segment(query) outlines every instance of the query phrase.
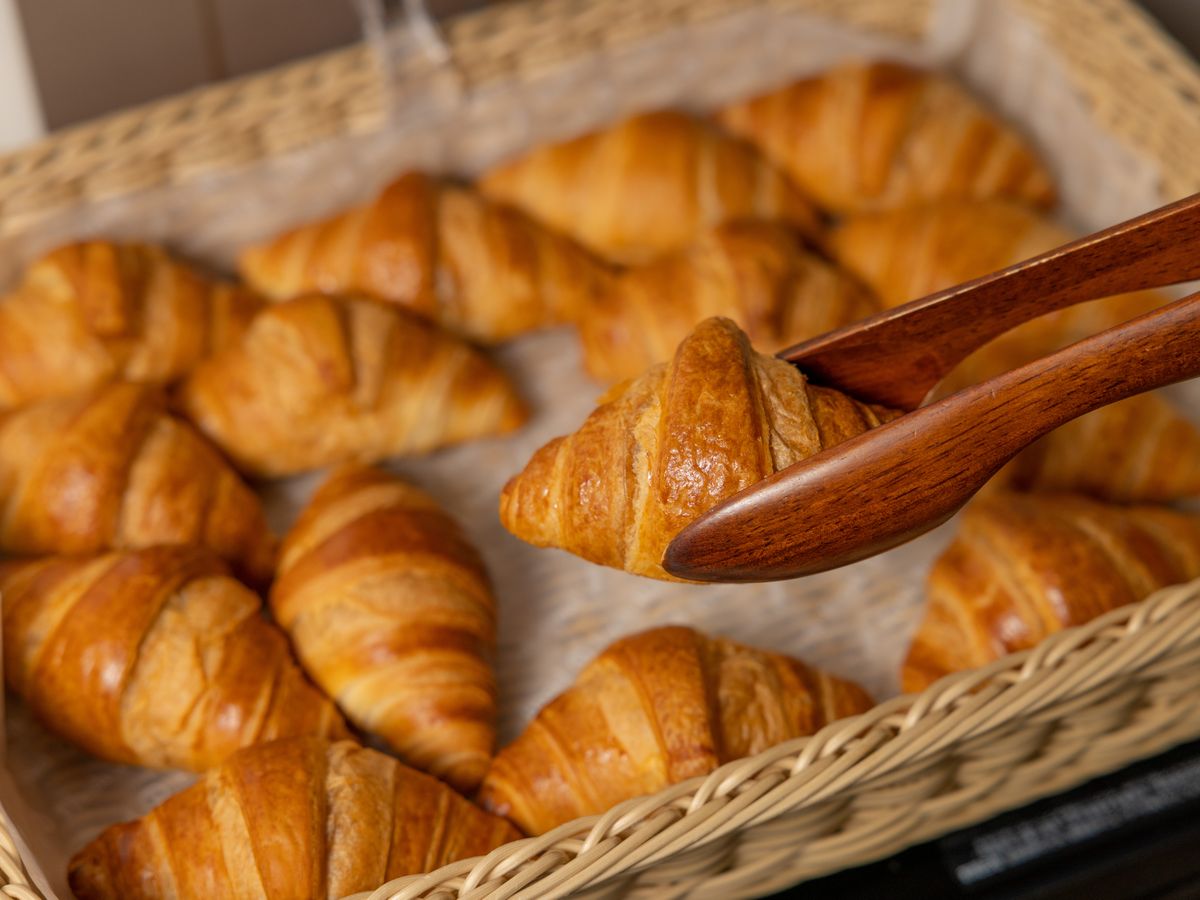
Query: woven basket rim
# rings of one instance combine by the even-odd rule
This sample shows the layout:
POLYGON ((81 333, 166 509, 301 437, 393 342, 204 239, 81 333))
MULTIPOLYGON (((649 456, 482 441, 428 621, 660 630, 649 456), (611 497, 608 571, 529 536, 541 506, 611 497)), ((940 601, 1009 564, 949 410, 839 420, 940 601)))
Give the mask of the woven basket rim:
MULTIPOLYGON (((0 157, 0 234, 17 232, 40 219, 81 203, 101 200, 236 169, 323 142, 335 134, 365 134, 385 126, 389 115, 389 89, 382 66, 372 49, 361 43, 296 62, 204 87, 77 125, 0 157)), ((453 17, 443 28, 450 68, 465 85, 480 86, 501 79, 528 80, 570 61, 571 54, 600 45, 608 52, 661 30, 719 18, 752 4, 786 12, 806 12, 854 27, 913 38, 929 25, 935 0, 658 0, 524 0, 493 5, 453 17)), ((1095 54, 1082 47, 1075 72, 1084 86, 1113 80, 1111 66, 1120 65, 1123 86, 1136 86, 1149 107, 1165 104, 1178 108, 1171 128, 1155 128, 1153 118, 1112 115, 1105 123, 1129 142, 1170 162, 1162 174, 1167 194, 1180 195, 1200 186, 1200 161, 1189 150, 1200 142, 1200 68, 1130 0, 1087 0, 1086 8, 1100 27, 1079 30, 1071 14, 1084 0, 1003 0, 1029 15, 1057 41, 1104 41, 1095 54)), ((398 62, 401 79, 426 77, 443 69, 435 59, 417 53, 398 62)), ((1088 98, 1103 113, 1102 96, 1088 98)))
POLYGON ((736 828, 744 828, 820 802, 844 782, 870 784, 936 757, 948 735, 955 741, 989 736, 1013 721, 1104 689, 1113 674, 1136 674, 1150 668, 1183 645, 1200 646, 1200 579, 1159 591, 1142 602, 1119 608, 1090 622, 1049 636, 1033 649, 1012 654, 980 668, 947 675, 921 693, 896 696, 862 714, 833 722, 812 736, 783 743, 761 753, 725 764, 710 774, 679 783, 653 795, 624 801, 605 813, 568 822, 542 835, 511 842, 483 857, 461 860, 426 874, 398 879, 376 890, 353 895, 348 900, 413 900, 447 888, 463 896, 488 895, 498 884, 523 874, 536 874, 542 896, 556 896, 569 877, 590 867, 612 877, 631 867, 650 865, 671 853, 684 838, 690 821, 709 832, 688 847, 702 846, 730 828, 726 820, 737 817, 736 828), (736 800, 750 796, 759 814, 736 807, 736 800))

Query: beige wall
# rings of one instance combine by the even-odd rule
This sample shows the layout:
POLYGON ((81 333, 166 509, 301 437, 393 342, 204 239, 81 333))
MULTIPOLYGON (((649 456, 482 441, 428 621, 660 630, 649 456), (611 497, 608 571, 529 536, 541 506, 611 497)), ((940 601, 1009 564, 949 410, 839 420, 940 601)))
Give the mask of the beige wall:
POLYGON ((358 20, 351 0, 16 0, 47 126, 54 128, 180 91, 208 81, 268 67, 307 54, 349 43, 358 36, 358 20))

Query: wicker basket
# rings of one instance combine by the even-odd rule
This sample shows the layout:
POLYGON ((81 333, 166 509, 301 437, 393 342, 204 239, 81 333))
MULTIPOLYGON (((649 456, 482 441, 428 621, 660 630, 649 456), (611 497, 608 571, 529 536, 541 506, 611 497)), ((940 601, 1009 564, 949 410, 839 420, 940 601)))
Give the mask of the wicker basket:
MULTIPOLYGON (((402 879, 359 898, 625 896, 725 898, 760 894, 824 873, 867 862, 1074 784, 1200 734, 1200 588, 1200 583, 1174 588, 980 670, 949 677, 921 695, 894 699, 861 716, 649 797, 424 876, 402 879)), ((0 236, 18 234, 80 205, 218 174, 341 136, 373 133, 395 113, 397 86, 439 68, 437 59, 416 53, 400 57, 389 80, 371 50, 358 46, 255 77, 219 85, 62 133, 0 161, 0 236)), ((1055 46, 1062 66, 1103 127, 1155 166, 1160 193, 1168 199, 1200 189, 1200 72, 1126 0, 1005 0, 1055 46)), ((731 0, 537 0, 487 9, 452 21, 444 36, 456 83, 480 87, 501 80, 532 78, 599 44, 614 50, 648 35, 727 15, 748 5, 731 0)), ((802 10, 899 39, 919 39, 931 25, 934 0, 761 0, 774 8, 802 10)), ((0 826, 0 895, 42 900, 25 871, 18 843, 0 826)))

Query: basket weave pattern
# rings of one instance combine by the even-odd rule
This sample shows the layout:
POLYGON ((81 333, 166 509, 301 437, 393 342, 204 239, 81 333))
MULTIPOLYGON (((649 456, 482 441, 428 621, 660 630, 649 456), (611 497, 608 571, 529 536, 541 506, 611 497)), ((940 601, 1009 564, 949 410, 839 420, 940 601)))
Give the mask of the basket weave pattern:
MULTIPOLYGON (((64 131, 22 151, 0 158, 0 234, 26 227, 30 221, 75 205, 229 170, 317 143, 332 136, 370 132, 385 123, 389 108, 388 82, 374 53, 360 45, 258 75, 220 84, 64 131)), ((1015 4, 1047 34, 1102 122, 1139 152, 1162 162, 1164 195, 1179 196, 1200 188, 1200 157, 1190 150, 1200 144, 1200 74, 1181 50, 1163 39, 1152 23, 1125 0, 1005 0, 1015 4), (1160 115, 1185 106, 1187 114, 1160 115)), ((738 0, 535 0, 496 6, 452 21, 444 35, 453 68, 466 85, 482 85, 498 79, 530 79, 585 52, 616 49, 651 34, 724 15, 746 5, 738 0)), ((919 39, 929 26, 935 0, 757 0, 782 10, 797 10, 900 38, 919 39)), ((397 78, 428 76, 439 64, 417 53, 401 59, 397 78)))
MULTIPOLYGON (((850 864, 861 864, 1081 782, 1200 734, 1200 583, 1169 589, 980 669, 949 676, 920 695, 897 697, 858 717, 835 722, 811 738, 795 740, 648 797, 623 803, 601 816, 570 822, 542 836, 508 845, 481 859, 460 861, 429 874, 396 880, 356 900, 415 900, 419 898, 548 898, 579 894, 589 897, 721 898, 765 893, 850 864)), ((0 825, 0 893, 15 900, 43 900, 31 884, 10 835, 0 825)))
POLYGON ((499 849, 483 859, 459 862, 424 876, 401 879, 359 898, 386 900, 445 897, 562 897, 589 886, 586 897, 625 896, 719 898, 761 893, 852 864, 861 864, 1066 788, 1200 734, 1200 582, 1163 591, 1143 603, 1118 610, 981 669, 949 676, 922 694, 896 698, 863 715, 831 724, 813 737, 793 741, 649 797, 621 804, 602 816, 571 822, 545 835, 499 849))
MULTIPOLYGON (((1199 583, 1169 590, 980 670, 950 677, 919 696, 894 699, 865 714, 652 796, 424 876, 399 880, 361 898, 623 896, 728 898, 768 892, 806 878, 888 855, 904 847, 1073 785, 1200 734, 1200 587, 1199 583)), ((0 160, 0 235, 21 233, 41 218, 87 203, 230 171, 348 134, 366 134, 384 126, 395 101, 383 65, 362 45, 83 125, 0 160)), ((1104 128, 1158 166, 1164 197, 1177 197, 1200 189, 1200 72, 1125 0, 1008 0, 1043 31, 1104 128)), ((465 85, 536 78, 586 51, 618 48, 647 36, 744 9, 744 0, 532 0, 494 7, 454 20, 444 34, 455 74, 465 85)), ((929 27, 936 0, 756 0, 765 6, 806 12, 899 38, 920 39, 929 27)), ((0 824, 0 897, 39 900, 11 837, 0 824)), ((419 54, 401 58, 398 79, 427 77, 439 64, 419 54)))

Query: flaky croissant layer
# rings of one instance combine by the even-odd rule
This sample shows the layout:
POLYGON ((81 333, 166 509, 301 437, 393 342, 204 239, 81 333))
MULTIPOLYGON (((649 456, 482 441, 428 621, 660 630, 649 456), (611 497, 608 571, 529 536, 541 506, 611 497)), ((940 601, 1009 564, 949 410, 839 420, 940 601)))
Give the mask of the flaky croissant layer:
POLYGON ((1084 623, 1118 607, 1142 600, 1160 588, 1200 578, 1200 517, 1160 507, 1112 505, 1065 494, 1025 495, 1003 493, 975 500, 963 514, 957 539, 936 562, 929 578, 927 611, 914 639, 901 674, 904 689, 917 692, 949 672, 976 667, 1016 651, 1034 647, 1049 634, 1084 623))
MULTIPOLYGON (((1008 200, 947 202, 851 217, 831 230, 826 244, 836 259, 868 283, 888 306, 895 306, 1006 267, 1070 241, 1071 234, 1035 210, 1008 200)), ((1200 431, 1160 396, 1145 394, 1102 408, 1059 429, 1019 456, 993 484, 1024 490, 1065 490, 1123 502, 1164 502, 1200 495, 1200 431)), ((1154 291, 1140 291, 1073 306, 1027 323, 989 343, 960 365, 938 388, 943 395, 1003 373, 1077 341, 1157 308, 1165 299, 1154 291)))
POLYGON ((476 788, 491 758, 495 738, 496 688, 491 663, 495 642, 495 603, 482 561, 454 521, 424 492, 380 470, 350 465, 334 472, 316 493, 283 542, 278 576, 271 592, 271 606, 278 622, 291 636, 303 665, 357 726, 384 739, 408 763, 439 776, 464 792, 476 788))
POLYGON ((782 655, 765 652, 678 626, 667 626, 624 638, 606 649, 582 671, 572 686, 542 709, 525 731, 496 756, 478 797, 484 808, 509 818, 528 834, 538 834, 578 817, 603 812, 618 803, 712 771, 726 762, 758 753, 778 743, 814 733, 830 721, 866 711, 873 703, 861 688, 782 655))
POLYGON ((6 682, 49 728, 104 759, 133 764, 202 770, 220 762, 242 746, 292 735, 348 736, 334 705, 305 680, 282 633, 263 618, 260 599, 229 576, 218 558, 197 547, 162 547, 90 557, 63 557, 0 565, 6 682))
POLYGON ((563 143, 540 147, 487 173, 480 183, 482 191, 573 237, 603 257, 622 264, 643 263, 670 252, 681 250, 705 229, 723 222, 750 218, 780 221, 811 235, 818 229, 818 218, 811 204, 752 148, 683 113, 663 111, 640 115, 563 143))
POLYGON ((152 245, 86 241, 62 246, 33 263, 14 292, 0 300, 0 409, 91 390, 118 379, 163 385, 181 378, 206 356, 237 340, 262 301, 244 288, 215 281, 152 245))
POLYGON ((559 547, 594 562, 670 581, 660 562, 668 542, 689 522, 728 497, 784 467, 867 430, 892 417, 892 412, 863 405, 836 391, 810 385, 800 371, 784 361, 754 352, 743 332, 729 319, 713 318, 701 323, 680 343, 672 361, 612 390, 576 433, 550 441, 504 488, 500 502, 501 521, 512 533, 536 546, 559 547))
POLYGON ((1044 207, 1053 203, 1054 190, 1050 175, 1023 139, 948 77, 889 62, 851 62, 754 98, 732 104, 718 114, 720 124, 754 144, 823 207, 838 213, 901 208, 940 199, 1005 197, 1044 207))
POLYGON ((678 345, 697 324, 711 316, 726 316, 739 325, 755 346, 770 353, 877 313, 880 305, 862 285, 806 248, 796 234, 782 225, 758 221, 723 224, 704 233, 686 249, 646 265, 626 270, 578 323, 588 371, 600 380, 612 381, 639 376, 653 364, 669 360, 678 345))
POLYGON ((403 306, 472 340, 494 343, 534 329, 575 320, 610 277, 608 268, 564 236, 544 228, 514 210, 492 203, 470 188, 449 184, 416 171, 398 178, 369 203, 330 218, 301 226, 242 253, 239 270, 251 285, 274 299, 285 300, 311 292, 360 293, 403 306))
POLYGON ((165 395, 149 386, 118 382, 91 393, 44 401, 0 416, 0 550, 19 555, 86 554, 109 549, 133 549, 168 544, 202 544, 230 562, 239 576, 253 584, 266 583, 273 570, 275 547, 261 503, 214 448, 187 423, 167 413, 165 395))
MULTIPOLYGON (((839 263, 864 280, 890 308, 993 272, 1068 243, 1074 235, 1038 211, 1012 201, 993 199, 980 201, 949 201, 851 217, 831 229, 825 245, 839 263)), ((1163 303, 1163 297, 1154 291, 1138 291, 1068 307, 1023 325, 989 344, 953 374, 959 385, 990 376, 998 363, 1015 358, 1029 360, 1155 309, 1163 303)))
POLYGON ((482 855, 520 836, 511 825, 480 810, 436 780, 408 768, 389 757, 346 741, 335 743, 313 739, 291 739, 245 749, 139 820, 110 827, 73 857, 69 871, 70 889, 81 900, 337 900, 360 891, 369 891, 394 878, 429 871, 460 859, 482 855))
POLYGON ((180 403, 187 415, 244 470, 260 476, 283 476, 343 462, 372 462, 388 457, 424 453, 440 447, 512 431, 523 423, 528 413, 509 378, 476 347, 399 307, 365 299, 312 295, 268 307, 256 316, 241 342, 201 364, 181 386, 180 403))

